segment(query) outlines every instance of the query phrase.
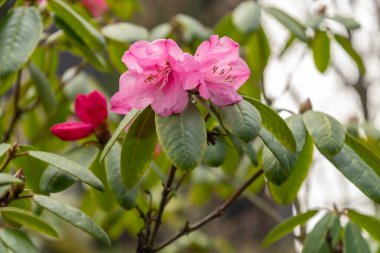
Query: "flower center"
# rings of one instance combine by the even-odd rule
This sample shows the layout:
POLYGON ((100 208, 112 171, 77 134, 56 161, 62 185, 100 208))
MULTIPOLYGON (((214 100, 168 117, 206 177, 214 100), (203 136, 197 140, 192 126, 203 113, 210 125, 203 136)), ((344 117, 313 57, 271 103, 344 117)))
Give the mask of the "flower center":
POLYGON ((233 82, 236 78, 236 76, 231 74, 230 74, 233 69, 232 65, 228 68, 219 68, 219 66, 216 66, 216 65, 212 67, 211 72, 207 79, 211 79, 208 81, 216 80, 220 81, 220 79, 221 79, 227 82, 233 82))
POLYGON ((155 72, 150 74, 146 77, 144 81, 145 83, 149 82, 149 83, 154 85, 158 88, 161 89, 166 86, 169 81, 170 77, 170 76, 173 71, 169 63, 166 63, 166 66, 157 66, 156 70, 155 72))

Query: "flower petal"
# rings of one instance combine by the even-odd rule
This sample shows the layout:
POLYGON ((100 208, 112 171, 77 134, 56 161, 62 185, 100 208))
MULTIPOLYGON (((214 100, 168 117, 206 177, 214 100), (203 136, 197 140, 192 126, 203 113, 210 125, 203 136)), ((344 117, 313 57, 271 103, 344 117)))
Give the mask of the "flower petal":
POLYGON ((81 94, 76 96, 75 103, 75 110, 76 114, 82 122, 91 124, 95 128, 101 124, 105 121, 108 115, 106 98, 103 94, 98 91, 94 91, 86 95, 81 94))
POLYGON ((77 122, 63 122, 65 123, 60 123, 55 125, 51 127, 51 133, 63 140, 71 141, 80 139, 89 136, 93 131, 92 125, 87 123, 77 122))
POLYGON ((242 98, 235 89, 231 86, 218 83, 208 83, 207 86, 208 91, 210 95, 210 99, 213 104, 220 106, 224 106, 236 103, 242 100, 242 98))

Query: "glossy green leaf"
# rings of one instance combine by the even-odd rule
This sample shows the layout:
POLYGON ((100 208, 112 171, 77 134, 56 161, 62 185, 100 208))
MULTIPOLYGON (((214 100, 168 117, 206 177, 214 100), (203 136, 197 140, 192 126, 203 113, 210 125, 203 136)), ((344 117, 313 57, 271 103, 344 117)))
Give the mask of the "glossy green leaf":
POLYGON ((100 161, 103 161, 104 159, 110 151, 112 147, 115 143, 121 134, 130 122, 132 122, 140 112, 141 111, 135 110, 137 109, 132 109, 124 118, 119 124, 115 131, 114 132, 111 138, 107 143, 102 152, 100 157, 100 161))
POLYGON ((59 169, 60 169, 79 179, 81 181, 101 191, 104 189, 102 184, 100 180, 95 176, 87 169, 83 166, 78 163, 61 156, 54 154, 46 152, 38 151, 28 151, 29 156, 30 156, 52 165, 59 169))
POLYGON ((264 247, 267 247, 276 242, 290 233, 292 233, 297 226, 305 224, 308 220, 318 213, 318 211, 316 210, 311 210, 304 213, 299 214, 288 219, 283 221, 273 229, 269 232, 262 243, 264 247))
POLYGON ((377 203, 380 203, 380 178, 366 163, 362 161, 358 154, 355 153, 351 148, 346 145, 344 145, 341 151, 334 157, 329 159, 332 164, 349 180, 360 190, 371 199, 377 203))
POLYGON ((357 252, 364 253, 371 253, 371 251, 368 244, 364 238, 360 230, 356 225, 349 222, 346 226, 345 229, 345 240, 344 249, 343 253, 359 253, 357 252))
POLYGON ((121 174, 122 180, 125 186, 130 189, 139 182, 144 173, 149 166, 152 157, 157 144, 157 139, 155 129, 155 119, 153 110, 149 107, 142 112, 134 121, 128 130, 122 144, 121 155, 121 174))
POLYGON ((34 213, 33 212, 18 208, 12 207, 1 207, 0 210, 1 215, 5 218, 13 221, 23 225, 27 227, 37 231, 54 237, 58 237, 59 236, 56 230, 46 221, 42 218, 38 216, 34 213))
POLYGON ((348 213, 348 217, 351 219, 349 220, 365 230, 375 239, 380 242, 380 219, 376 217, 365 215, 357 212, 349 208, 348 213))
POLYGON ((193 104, 189 103, 185 111, 179 114, 174 114, 168 117, 165 117, 157 115, 155 119, 157 135, 162 148, 167 156, 176 167, 184 171, 188 172, 195 168, 200 162, 203 156, 206 145, 206 129, 204 120, 198 110, 193 104))
POLYGON ((322 251, 320 251, 323 246, 327 236, 329 228, 331 225, 336 215, 330 212, 329 212, 316 224, 312 230, 308 235, 304 243, 304 246, 302 250, 302 253, 319 253, 322 251))
POLYGON ((331 239, 331 242, 330 242, 333 247, 335 247, 339 241, 341 234, 342 226, 341 228, 340 220, 340 216, 336 215, 335 216, 329 228, 329 235, 331 239))
MULTIPOLYGON (((272 197, 277 203, 285 205, 292 203, 296 198, 299 190, 308 173, 312 161, 313 155, 313 148, 314 146, 311 137, 307 134, 302 122, 302 118, 299 114, 288 119, 287 122, 291 121, 289 125, 293 132, 297 142, 297 149, 296 156, 297 158, 291 173, 288 178, 282 185, 278 186, 268 181, 268 186, 272 197)), ((280 166, 279 162, 277 166, 280 166)))
POLYGON ((0 157, 1 157, 6 153, 7 153, 11 146, 10 144, 6 143, 1 143, 0 146, 0 157))
POLYGON ((215 144, 209 143, 208 144, 205 151, 203 158, 203 162, 207 165, 213 167, 217 167, 221 165, 222 165, 226 158, 227 152, 227 145, 221 137, 216 137, 215 144))
POLYGON ((116 201, 120 206, 126 210, 130 210, 130 209, 134 208, 136 200, 137 194, 137 185, 130 190, 127 189, 122 182, 121 175, 120 163, 121 147, 119 143, 115 143, 112 147, 110 151, 108 156, 104 160, 105 166, 108 183, 111 191, 114 195, 116 201))
POLYGON ((341 15, 336 15, 330 18, 330 19, 334 20, 344 25, 346 29, 351 30, 359 29, 362 26, 359 23, 352 18, 348 17, 340 16, 341 15))
POLYGON ((10 74, 19 70, 27 61, 36 47, 41 35, 43 27, 40 15, 36 7, 28 7, 19 7, 13 10, 0 24, 0 77, 2 78, 10 74))
POLYGON ((314 62, 318 70, 322 73, 324 73, 328 67, 330 62, 330 40, 326 32, 317 30, 314 37, 312 43, 311 41, 311 46, 313 53, 314 62))
POLYGON ((258 100, 251 98, 245 97, 243 98, 253 104, 260 113, 262 120, 262 129, 264 128, 273 135, 273 137, 277 139, 279 143, 288 149, 292 152, 296 152, 296 142, 294 137, 290 129, 284 120, 272 109, 266 105, 265 105, 258 100))
POLYGON ((380 166, 379 168, 380 161, 380 157, 375 153, 368 147, 363 144, 360 140, 347 133, 345 139, 346 144, 354 151, 359 155, 361 159, 371 167, 377 174, 380 178, 380 166))
POLYGON ((261 118, 260 114, 256 108, 250 103, 244 100, 243 100, 235 104, 226 106, 219 107, 215 107, 220 120, 224 128, 233 135, 237 137, 245 142, 249 142, 258 136, 261 128, 261 118))
POLYGON ((336 41, 340 44, 340 45, 347 53, 353 60, 356 64, 359 70, 360 74, 364 75, 366 73, 366 69, 363 61, 360 55, 353 47, 350 40, 347 38, 343 36, 335 34, 334 36, 336 41))
POLYGON ((55 95, 47 77, 45 75, 37 66, 32 63, 31 62, 28 66, 29 71, 34 84, 35 85, 38 96, 41 102, 45 112, 47 115, 51 115, 56 109, 56 102, 55 95))
POLYGON ((7 228, 2 228, 0 231, 0 237, 2 241, 6 246, 8 248, 12 250, 13 252, 18 253, 39 253, 39 251, 36 247, 27 236, 22 232, 18 230, 7 228))
POLYGON ((307 111, 303 116, 303 120, 306 128, 309 133, 312 137, 315 144, 320 152, 327 157, 332 157, 339 153, 342 148, 344 144, 345 136, 345 132, 344 128, 337 120, 330 116, 326 114, 319 112, 307 111))
POLYGON ((94 27, 85 19, 78 13, 62 0, 52 0, 48 2, 48 3, 51 8, 56 15, 61 19, 75 32, 77 36, 81 38, 89 48, 94 49, 102 49, 105 45, 105 39, 98 30, 94 27))
POLYGON ((253 32, 258 30, 260 28, 261 24, 261 9, 259 5, 254 1, 250 0, 251 1, 245 1, 241 3, 236 7, 232 13, 232 20, 235 26, 241 31, 245 33, 253 32))
POLYGON ((19 184, 24 182, 22 181, 21 180, 14 177, 9 174, 5 173, 0 173, 0 185, 15 184, 19 184))
POLYGON ((33 201, 47 210, 80 229, 88 233, 99 240, 106 245, 110 245, 111 243, 110 239, 104 230, 97 225, 93 220, 80 210, 76 208, 67 205, 58 201, 45 196, 39 195, 33 195, 33 201))
POLYGON ((122 43, 132 43, 139 40, 147 40, 149 35, 148 30, 144 27, 136 25, 132 23, 125 22, 122 22, 118 23, 110 24, 102 28, 101 32, 106 38, 122 43))
POLYGON ((276 19, 285 27, 296 37, 302 41, 307 43, 308 39, 308 38, 305 32, 306 28, 298 21, 281 10, 273 7, 269 7, 271 8, 266 8, 265 10, 276 19))
MULTIPOLYGON (((66 189, 71 186, 77 181, 76 177, 75 177, 64 171, 58 168, 53 165, 49 165, 44 171, 41 178, 39 186, 42 193, 53 193, 60 192, 66 189)), ((81 146, 70 150, 61 156, 78 163, 84 167, 87 170, 96 158, 98 151, 97 147, 89 146, 81 146)))

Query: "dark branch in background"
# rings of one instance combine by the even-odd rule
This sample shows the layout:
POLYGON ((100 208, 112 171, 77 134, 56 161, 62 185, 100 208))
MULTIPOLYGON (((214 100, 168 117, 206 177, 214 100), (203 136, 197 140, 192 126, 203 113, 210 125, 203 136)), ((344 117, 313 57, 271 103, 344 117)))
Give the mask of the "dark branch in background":
POLYGON ((256 180, 260 177, 263 172, 263 168, 259 170, 241 186, 237 189, 235 193, 229 198, 220 206, 212 212, 200 220, 190 225, 189 222, 186 222, 183 228, 170 238, 160 244, 156 247, 153 248, 151 252, 157 252, 162 249, 169 245, 175 241, 183 236, 188 234, 202 227, 210 222, 215 219, 223 215, 226 211, 241 194, 256 180))

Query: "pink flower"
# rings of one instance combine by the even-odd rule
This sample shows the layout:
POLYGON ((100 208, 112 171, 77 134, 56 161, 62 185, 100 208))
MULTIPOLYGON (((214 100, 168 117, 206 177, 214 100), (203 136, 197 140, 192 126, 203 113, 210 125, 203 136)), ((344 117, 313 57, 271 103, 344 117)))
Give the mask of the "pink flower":
POLYGON ((201 66, 202 79, 199 86, 199 94, 205 99, 209 99, 216 105, 223 106, 232 104, 240 101, 242 98, 237 91, 249 77, 250 71, 247 65, 243 59, 239 57, 239 44, 228 37, 222 37, 220 40, 218 35, 212 35, 209 41, 204 41, 198 48, 194 56, 201 66))
POLYGON ((103 15, 109 8, 105 0, 82 0, 81 2, 84 7, 93 15, 91 16, 97 17, 103 15))
POLYGON ((51 132, 58 137, 63 140, 69 140, 67 141, 77 140, 88 136, 93 133, 100 128, 102 128, 108 116, 106 99, 103 94, 97 91, 94 91, 86 95, 81 94, 76 97, 75 102, 75 112, 78 117, 81 121, 80 122, 70 121, 65 122, 54 125, 51 129, 51 132))
POLYGON ((117 113, 124 114, 128 113, 132 108, 141 109, 151 105, 153 110, 158 114, 164 116, 168 116, 175 113, 179 113, 183 111, 187 105, 188 101, 188 95, 186 91, 197 87, 201 79, 199 65, 197 61, 189 54, 183 52, 173 40, 169 39, 160 39, 150 43, 146 41, 140 41, 131 45, 128 51, 126 51, 122 59, 128 68, 126 72, 121 75, 119 85, 119 90, 111 99, 111 110, 117 113))

